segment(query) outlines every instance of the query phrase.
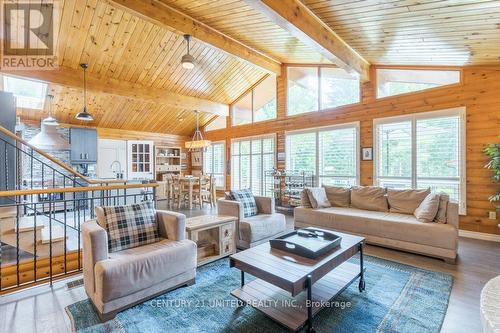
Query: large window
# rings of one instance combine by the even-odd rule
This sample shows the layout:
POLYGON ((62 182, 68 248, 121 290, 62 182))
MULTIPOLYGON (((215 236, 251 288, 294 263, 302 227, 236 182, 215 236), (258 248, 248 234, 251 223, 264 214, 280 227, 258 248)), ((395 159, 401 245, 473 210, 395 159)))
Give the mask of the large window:
POLYGON ((204 131, 206 132, 221 129, 225 129, 226 127, 226 118, 228 117, 222 116, 217 116, 217 118, 216 118, 209 123, 209 124, 205 126, 204 131))
POLYGON ((219 189, 225 189, 225 146, 224 142, 215 142, 211 144, 211 145, 203 155, 204 159, 203 164, 203 170, 204 174, 213 175, 216 180, 216 187, 219 189))
POLYGON ((4 91, 13 93, 16 99, 16 103, 17 107, 22 108, 41 110, 43 109, 45 99, 47 90, 47 84, 39 81, 17 78, 4 75, 3 80, 4 87, 4 91))
POLYGON ((377 185, 393 188, 431 188, 432 190, 449 194, 450 198, 460 203, 460 212, 465 215, 465 180, 464 127, 465 107, 408 116, 380 119, 374 120, 375 134, 375 181, 377 185))
POLYGON ((460 82, 460 71, 456 70, 422 70, 388 69, 380 68, 376 70, 377 96, 379 98, 406 93, 419 91, 431 88, 458 83, 460 82))
POLYGON ((331 67, 288 67, 287 74, 287 110, 288 115, 295 115, 310 112, 333 108, 344 105, 356 103, 360 101, 360 83, 358 78, 352 76, 342 69, 331 67))
POLYGON ((232 107, 232 125, 234 126, 269 120, 276 118, 277 111, 276 94, 276 76, 268 76, 252 90, 238 100, 232 107))
POLYGON ((231 156, 231 189, 242 189, 251 188, 254 195, 260 195, 271 196, 271 183, 267 189, 265 175, 266 171, 271 171, 275 166, 275 140, 274 136, 261 137, 238 139, 232 141, 231 156))
POLYGON ((306 171, 313 172, 316 176, 316 183, 320 185, 330 185, 347 187, 358 184, 359 172, 359 164, 358 160, 359 148, 359 126, 356 122, 333 127, 297 132, 291 132, 286 134, 286 169, 296 171, 306 171))

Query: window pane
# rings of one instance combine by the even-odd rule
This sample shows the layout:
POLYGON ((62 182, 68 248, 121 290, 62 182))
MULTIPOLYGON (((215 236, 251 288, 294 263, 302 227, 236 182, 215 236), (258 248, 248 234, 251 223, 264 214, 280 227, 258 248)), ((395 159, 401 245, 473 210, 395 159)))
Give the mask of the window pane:
POLYGON ((262 121, 276 118, 276 76, 269 76, 257 86, 254 90, 254 122, 262 121))
POLYGON ((429 178, 436 177, 440 178, 447 177, 459 177, 459 134, 460 118, 456 115, 455 117, 435 118, 421 120, 417 120, 416 130, 417 140, 417 177, 429 178))
POLYGON ((411 130, 412 126, 410 121, 405 122, 384 124, 377 125, 378 145, 379 150, 378 153, 378 175, 383 178, 384 176, 395 177, 411 177, 411 171, 412 160, 411 156, 412 152, 412 143, 411 130))
POLYGON ((232 124, 237 125, 248 124, 252 122, 252 94, 248 93, 236 103, 234 104, 232 112, 232 124))
POLYGON ((212 146, 208 148, 206 152, 203 153, 204 160, 203 163, 203 170, 205 174, 209 174, 213 173, 213 168, 212 170, 213 162, 213 146, 212 146))
POLYGON ((314 111, 318 111, 319 108, 318 103, 318 68, 314 67, 288 67, 288 90, 287 94, 288 104, 288 115, 294 115, 314 111))
MULTIPOLYGON (((263 157, 263 166, 264 176, 265 178, 266 172, 271 171, 275 167, 274 162, 274 154, 264 154, 263 157)), ((267 187, 263 190, 266 191, 262 194, 265 196, 272 196, 273 184, 273 179, 266 179, 264 178, 264 182, 267 187)))
POLYGON ((225 165, 224 156, 224 144, 215 144, 213 147, 213 171, 214 173, 223 174, 224 172, 224 163, 225 165))
POLYGON ((22 108, 42 110, 43 108, 47 90, 47 84, 39 81, 17 78, 8 76, 4 76, 3 82, 4 84, 4 91, 13 93, 16 99, 16 106, 22 108))
POLYGON ((232 156, 231 161, 231 189, 237 190, 240 189, 240 156, 232 156))
POLYGON ((222 129, 226 128, 227 121, 227 117, 222 116, 218 116, 216 119, 211 122, 206 126, 205 127, 205 131, 211 131, 215 130, 222 129))
POLYGON ((261 153, 262 149, 262 140, 260 139, 256 140, 252 140, 251 148, 252 154, 261 153))
POLYGON ((344 177, 349 176, 356 177, 357 170, 356 166, 357 152, 357 138, 356 127, 340 129, 319 132, 319 176, 339 176, 344 177))
POLYGON ((275 149, 274 148, 274 139, 272 138, 262 139, 263 151, 265 153, 274 153, 275 149))
POLYGON ((256 155, 252 155, 252 173, 251 188, 254 195, 261 195, 261 188, 263 183, 262 168, 262 155, 260 154, 254 154, 256 155))
POLYGON ((460 82, 460 71, 430 70, 412 70, 390 69, 377 69, 377 96, 378 98, 396 95, 405 93, 418 91, 441 86, 458 83, 460 82))
POLYGON ((250 154, 250 141, 241 141, 240 144, 240 154, 244 155, 245 154, 250 154))
POLYGON ((302 133, 300 134, 292 134, 287 136, 287 150, 286 154, 287 160, 286 166, 289 171, 309 171, 316 175, 316 133, 302 133))
POLYGON ((320 68, 321 74, 321 110, 349 104, 360 102, 360 84, 359 79, 353 77, 343 69, 337 68, 328 68, 324 67, 320 68))

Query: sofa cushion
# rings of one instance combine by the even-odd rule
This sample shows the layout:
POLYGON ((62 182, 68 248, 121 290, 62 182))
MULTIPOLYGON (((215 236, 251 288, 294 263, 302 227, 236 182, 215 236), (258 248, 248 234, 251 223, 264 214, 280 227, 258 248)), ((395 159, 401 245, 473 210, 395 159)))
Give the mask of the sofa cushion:
POLYGON ((307 194, 312 207, 313 208, 324 208, 331 207, 331 205, 327 198, 325 189, 321 187, 307 187, 303 190, 305 190, 307 194))
POLYGON ((408 214, 413 214, 415 210, 426 197, 430 193, 430 189, 421 190, 407 189, 393 189, 387 188, 387 198, 390 209, 390 212, 408 214))
POLYGON ((114 252, 136 247, 160 241, 156 217, 156 213, 152 202, 148 201, 138 204, 134 204, 123 206, 103 206, 105 228, 108 234, 108 248, 110 252, 114 252))
POLYGON ((312 208, 311 203, 308 196, 307 192, 305 189, 301 191, 300 196, 301 202, 301 206, 307 208, 312 208))
POLYGON ((350 205, 350 188, 337 187, 324 185, 323 187, 325 188, 327 198, 331 205, 331 206, 338 207, 349 207, 350 205))
POLYGON ((239 231, 240 239, 250 243, 264 239, 278 234, 286 230, 286 220, 284 214, 275 213, 273 214, 261 214, 240 220, 239 225, 239 231))
POLYGON ((351 206, 355 208, 373 211, 379 211, 388 212, 388 206, 387 199, 385 195, 385 188, 372 186, 364 186, 360 187, 351 187, 351 206))
POLYGON ((373 236, 407 242, 449 249, 456 249, 457 239, 456 230, 452 225, 433 223, 421 223, 412 215, 384 212, 362 210, 353 208, 335 207, 315 210, 302 208, 295 208, 295 220, 304 224, 327 228, 350 233, 368 236, 373 236))
POLYGON ((449 195, 442 193, 440 193, 440 198, 438 211, 437 213, 434 221, 438 223, 442 223, 443 224, 447 222, 447 212, 449 199, 449 195))
POLYGON ((422 202, 417 208, 414 213, 414 215, 418 221, 423 222, 433 222, 437 214, 439 207, 440 199, 440 195, 436 193, 429 193, 426 197, 422 202))
POLYGON ((249 217, 254 216, 258 214, 258 210, 256 202, 252 192, 251 189, 246 189, 242 190, 233 190, 230 192, 234 199, 235 200, 241 203, 243 207, 243 213, 244 217, 249 217))
POLYGON ((158 242, 139 247, 133 248, 110 254, 110 258, 96 263, 95 272, 96 293, 102 295, 102 302, 108 302, 147 288, 180 274, 190 269, 196 269, 196 244, 189 240, 175 241, 164 239, 158 242))

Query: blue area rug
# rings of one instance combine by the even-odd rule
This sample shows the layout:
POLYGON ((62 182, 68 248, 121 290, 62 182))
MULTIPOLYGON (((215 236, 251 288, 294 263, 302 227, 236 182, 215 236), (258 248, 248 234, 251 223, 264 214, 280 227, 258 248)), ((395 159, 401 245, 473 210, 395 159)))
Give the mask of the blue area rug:
MULTIPOLYGON (((119 313, 115 319, 104 323, 100 322, 89 300, 83 300, 66 308, 76 332, 125 332, 129 333, 144 332, 148 333, 165 332, 288 332, 258 311, 249 306, 238 308, 229 292, 240 285, 240 271, 229 267, 229 260, 223 259, 199 268, 195 285, 176 290, 119 313)), ((453 281, 450 275, 425 270, 373 257, 365 256, 366 275, 366 292, 359 293, 356 281, 332 302, 333 306, 318 313, 314 320, 315 332, 407 332, 411 333, 424 332, 439 332, 446 312, 453 281)), ((357 263, 357 258, 350 260, 357 263)))

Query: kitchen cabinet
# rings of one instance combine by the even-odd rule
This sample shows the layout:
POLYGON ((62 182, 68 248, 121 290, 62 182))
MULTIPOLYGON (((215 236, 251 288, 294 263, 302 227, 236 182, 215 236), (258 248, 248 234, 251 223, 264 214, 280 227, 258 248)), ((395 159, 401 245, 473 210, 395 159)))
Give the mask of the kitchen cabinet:
POLYGON ((128 166, 127 168, 128 174, 127 178, 130 180, 150 180, 154 179, 154 158, 153 151, 154 141, 137 141, 131 140, 127 142, 127 161, 128 166))
POLYGON ((85 163, 97 163, 97 132, 95 129, 83 128, 70 128, 71 159, 71 163, 76 163, 80 164, 85 163))
POLYGON ((97 174, 99 178, 117 178, 117 174, 119 173, 123 174, 123 177, 127 177, 126 171, 127 169, 127 141, 121 140, 99 139, 98 144, 97 174))

